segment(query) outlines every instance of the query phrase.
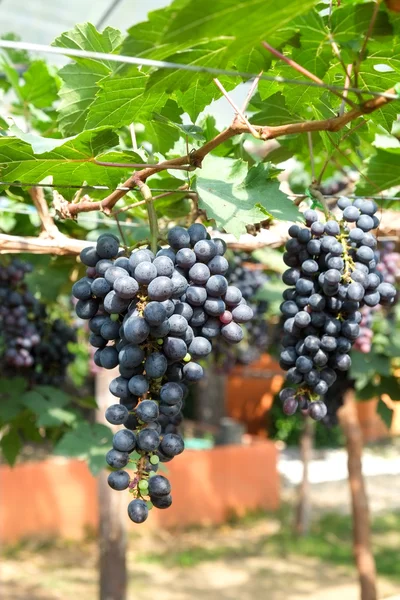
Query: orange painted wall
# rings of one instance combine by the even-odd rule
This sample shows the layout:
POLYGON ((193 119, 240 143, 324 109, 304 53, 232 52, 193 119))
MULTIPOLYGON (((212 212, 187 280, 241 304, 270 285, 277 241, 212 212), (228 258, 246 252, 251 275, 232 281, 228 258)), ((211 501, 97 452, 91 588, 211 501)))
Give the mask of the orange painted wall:
POLYGON ((226 394, 227 415, 247 425, 247 430, 250 434, 262 437, 267 437, 266 425, 269 411, 272 405, 274 396, 281 389, 284 379, 284 374, 279 365, 271 356, 264 354, 259 360, 247 367, 236 367, 228 378, 226 394))
POLYGON ((45 537, 52 533, 69 538, 79 538, 86 526, 95 526, 98 518, 96 480, 91 476, 85 463, 81 461, 55 458, 39 462, 29 462, 18 465, 13 468, 4 465, 0 466, 0 541, 15 541, 25 537, 36 536, 45 537))
MULTIPOLYGON (((256 508, 275 509, 279 507, 279 479, 276 466, 277 460, 277 451, 273 442, 261 441, 247 446, 225 446, 203 451, 187 451, 168 464, 168 477, 172 483, 174 501, 172 507, 164 511, 153 510, 147 526, 175 527, 194 524, 222 523, 231 513, 242 514, 256 508)), ((88 527, 96 528, 98 523, 98 512, 96 479, 90 474, 84 461, 51 458, 41 462, 31 462, 18 465, 12 469, 6 466, 0 466, 0 542, 11 542, 30 537, 46 537, 50 535, 57 535, 70 539, 80 539, 88 527)), ((120 492, 126 494, 127 505, 131 497, 128 492, 120 492)))

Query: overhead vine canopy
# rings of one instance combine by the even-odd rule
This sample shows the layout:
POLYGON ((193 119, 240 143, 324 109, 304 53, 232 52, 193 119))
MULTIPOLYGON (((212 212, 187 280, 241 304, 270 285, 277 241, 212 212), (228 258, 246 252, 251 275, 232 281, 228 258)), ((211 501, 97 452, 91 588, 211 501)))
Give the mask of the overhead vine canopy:
MULTIPOLYGON (((56 189, 55 207, 62 218, 75 218, 82 212, 101 211, 101 219, 61 223, 63 233, 84 238, 82 227, 93 229, 108 222, 105 216, 131 206, 130 212, 120 212, 120 219, 147 220, 140 189, 145 182, 153 192, 158 217, 184 221, 189 214, 200 210, 221 229, 238 237, 250 226, 273 219, 294 221, 301 218, 292 197, 283 193, 278 179, 282 162, 291 158, 297 167, 289 183, 293 192, 304 193, 314 178, 319 185, 337 173, 356 172, 356 195, 395 195, 400 182, 400 146, 397 137, 400 17, 382 2, 337 2, 249 0, 232 3, 227 0, 175 0, 171 5, 149 14, 148 20, 121 32, 107 26, 102 32, 86 22, 54 39, 54 48, 79 54, 58 71, 21 49, 2 48, 0 60, 4 98, 0 126, 0 180, 8 201, 2 207, 11 211, 33 201, 28 188, 45 181, 56 189), (211 102, 223 96, 232 117, 232 125, 221 132, 207 110, 211 102), (250 91, 243 107, 236 106, 229 93, 245 81, 250 91), (256 152, 262 141, 279 140, 266 151, 256 152), (126 63, 126 57, 148 62, 144 65, 126 63), (203 69, 219 69, 218 78, 203 69)), ((2 217, 4 233, 19 233, 16 210, 2 217)), ((139 239, 145 229, 131 227, 132 238, 139 239)), ((47 205, 55 199, 46 187, 47 205)), ((33 224, 29 234, 37 233, 33 224)))

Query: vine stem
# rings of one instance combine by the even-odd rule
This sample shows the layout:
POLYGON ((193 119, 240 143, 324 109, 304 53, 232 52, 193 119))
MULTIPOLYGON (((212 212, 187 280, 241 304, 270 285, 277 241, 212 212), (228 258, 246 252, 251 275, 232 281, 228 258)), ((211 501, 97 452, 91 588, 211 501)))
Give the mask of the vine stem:
MULTIPOLYGON (((314 82, 319 84, 323 84, 323 80, 322 80, 314 74, 309 71, 295 61, 289 57, 283 54, 266 42, 262 40, 262 44, 266 50, 267 50, 277 58, 282 60, 301 74, 314 82)), ((356 104, 346 97, 336 90, 331 92, 349 104, 353 109, 357 108, 356 104)))
MULTIPOLYGON (((186 166, 186 171, 190 165, 200 169, 203 160, 208 154, 223 143, 235 136, 249 131, 246 124, 240 122, 236 119, 234 125, 230 126, 215 137, 190 154, 165 161, 156 165, 149 165, 141 170, 134 173, 120 186, 105 198, 99 201, 86 200, 76 203, 67 202, 59 203, 58 211, 61 218, 75 218, 78 213, 102 210, 108 214, 119 200, 125 196, 128 191, 137 185, 138 180, 144 181, 163 170, 168 170, 172 166, 186 166)), ((341 116, 331 117, 325 120, 313 121, 306 121, 276 126, 253 126, 262 140, 269 140, 296 133, 304 133, 308 131, 338 131, 344 128, 347 124, 364 115, 380 109, 394 98, 385 97, 389 94, 395 96, 395 89, 391 88, 385 92, 385 96, 379 96, 365 102, 360 106, 347 112, 341 116)))
POLYGON ((158 221, 156 212, 151 191, 148 185, 144 183, 138 178, 135 183, 138 187, 141 194, 146 202, 146 208, 148 216, 150 229, 150 241, 151 251, 155 254, 157 250, 159 234, 158 221))
POLYGON ((311 184, 309 188, 310 193, 314 198, 320 202, 323 207, 324 213, 327 220, 330 218, 330 212, 325 198, 321 192, 317 189, 316 184, 311 184))

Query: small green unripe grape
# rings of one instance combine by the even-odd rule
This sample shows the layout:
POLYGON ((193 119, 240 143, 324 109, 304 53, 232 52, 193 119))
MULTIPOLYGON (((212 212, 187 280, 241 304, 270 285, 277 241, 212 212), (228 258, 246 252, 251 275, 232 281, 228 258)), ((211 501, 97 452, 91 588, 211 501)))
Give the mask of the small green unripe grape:
POLYGON ((109 315, 111 320, 113 321, 117 321, 119 319, 119 315, 117 314, 113 314, 109 315))
POLYGON ((151 510, 153 507, 153 503, 150 501, 148 501, 146 502, 148 510, 151 510))
POLYGON ((157 340, 157 344, 162 345, 164 341, 162 338, 158 338, 157 340))
POLYGON ((147 491, 148 487, 149 487, 148 482, 147 480, 141 480, 138 484, 139 489, 144 492, 147 491))
POLYGON ((150 463, 154 465, 158 464, 159 462, 159 457, 156 455, 154 455, 150 457, 150 463))
POLYGON ((184 356, 183 361, 187 363, 188 362, 190 361, 192 357, 191 356, 188 352, 185 357, 184 356))
POLYGON ((157 474, 153 471, 150 471, 149 476, 149 478, 151 478, 155 476, 157 474))

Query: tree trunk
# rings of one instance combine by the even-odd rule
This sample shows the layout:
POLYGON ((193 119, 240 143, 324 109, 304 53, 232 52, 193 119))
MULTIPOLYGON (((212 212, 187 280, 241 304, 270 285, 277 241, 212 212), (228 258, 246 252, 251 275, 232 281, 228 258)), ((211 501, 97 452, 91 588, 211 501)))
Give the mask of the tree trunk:
POLYGON ((338 412, 339 421, 342 427, 345 436, 348 455, 348 468, 352 507, 353 531, 353 549, 360 582, 361 594, 361 600, 377 600, 376 577, 375 563, 371 548, 369 512, 368 501, 362 471, 362 456, 363 444, 362 435, 355 407, 354 390, 348 390, 344 396, 344 403, 338 412))
MULTIPOLYGON (((126 543, 126 533, 127 505, 128 501, 126 494, 111 489, 107 483, 108 472, 103 470, 98 479, 99 516, 100 520, 99 531, 99 600, 126 600, 127 594, 126 543)), ((109 425, 106 421, 104 415, 106 408, 110 405, 116 403, 109 391, 109 383, 119 373, 103 370, 96 375, 96 398, 99 409, 96 416, 97 422, 109 425)))
POLYGON ((314 421, 307 417, 305 420, 303 430, 300 441, 300 451, 303 468, 302 480, 298 489, 298 501, 296 509, 295 526, 295 533, 300 536, 305 536, 309 532, 311 509, 310 487, 309 480, 309 465, 312 455, 314 432, 314 421))

